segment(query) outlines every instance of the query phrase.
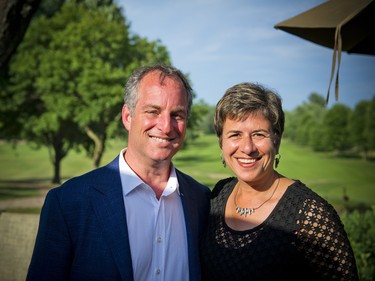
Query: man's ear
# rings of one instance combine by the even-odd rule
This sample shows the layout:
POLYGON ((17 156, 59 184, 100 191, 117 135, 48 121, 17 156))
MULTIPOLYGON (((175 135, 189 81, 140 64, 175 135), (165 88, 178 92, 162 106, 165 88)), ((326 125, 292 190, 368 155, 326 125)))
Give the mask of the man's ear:
POLYGON ((125 103, 122 109, 122 122, 125 128, 129 131, 131 126, 131 116, 130 111, 127 105, 125 103))

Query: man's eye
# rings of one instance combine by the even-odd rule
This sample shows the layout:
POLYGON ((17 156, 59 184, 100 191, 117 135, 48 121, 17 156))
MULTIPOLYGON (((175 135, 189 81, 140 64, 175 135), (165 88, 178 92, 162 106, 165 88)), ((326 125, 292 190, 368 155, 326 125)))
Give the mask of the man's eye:
POLYGON ((158 112, 154 110, 150 110, 145 112, 148 114, 153 115, 157 115, 158 113, 158 112))
POLYGON ((177 120, 185 120, 185 116, 182 114, 176 114, 172 116, 174 117, 173 118, 177 120))

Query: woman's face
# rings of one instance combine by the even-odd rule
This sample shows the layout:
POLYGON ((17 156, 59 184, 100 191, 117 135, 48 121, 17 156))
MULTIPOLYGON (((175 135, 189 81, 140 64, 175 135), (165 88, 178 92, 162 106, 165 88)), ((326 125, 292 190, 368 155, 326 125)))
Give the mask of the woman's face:
POLYGON ((273 165, 276 151, 270 122, 261 114, 251 114, 243 120, 238 120, 226 119, 223 126, 222 143, 222 149, 223 157, 226 163, 236 175, 238 179, 252 185, 261 185, 269 179, 273 172, 273 165))

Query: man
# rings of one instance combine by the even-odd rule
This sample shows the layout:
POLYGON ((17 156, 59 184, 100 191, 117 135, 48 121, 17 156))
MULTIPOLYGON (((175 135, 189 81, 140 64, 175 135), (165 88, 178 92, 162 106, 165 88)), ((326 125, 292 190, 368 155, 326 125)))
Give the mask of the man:
POLYGON ((200 238, 206 224, 209 208, 209 189, 175 168, 172 163, 172 158, 182 145, 192 104, 191 87, 180 71, 170 66, 157 65, 140 68, 133 72, 126 85, 122 118, 123 123, 128 132, 128 147, 122 150, 119 156, 108 165, 68 181, 60 187, 51 190, 47 196, 42 210, 36 243, 27 278, 28 281, 88 280, 92 281, 97 280, 109 281, 114 280, 200 280, 200 272, 198 246, 200 238))

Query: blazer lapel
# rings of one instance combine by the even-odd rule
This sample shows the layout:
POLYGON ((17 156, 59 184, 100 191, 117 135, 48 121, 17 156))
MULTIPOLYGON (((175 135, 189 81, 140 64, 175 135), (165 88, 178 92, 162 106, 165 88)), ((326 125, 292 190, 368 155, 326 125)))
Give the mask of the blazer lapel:
POLYGON ((112 250, 113 256, 123 280, 133 280, 133 275, 132 264, 127 225, 120 177, 119 172, 118 157, 106 166, 102 168, 103 170, 100 179, 98 177, 97 184, 91 188, 91 201, 97 217, 103 231, 106 241, 112 250))
POLYGON ((187 236, 188 250, 189 266, 190 280, 195 280, 197 276, 200 276, 200 271, 198 262, 199 260, 197 256, 198 254, 197 250, 198 246, 198 223, 199 219, 197 211, 197 208, 195 208, 194 200, 194 194, 190 190, 192 189, 186 181, 184 175, 183 177, 177 169, 177 173, 181 195, 182 204, 184 212, 185 218, 186 230, 187 236))

